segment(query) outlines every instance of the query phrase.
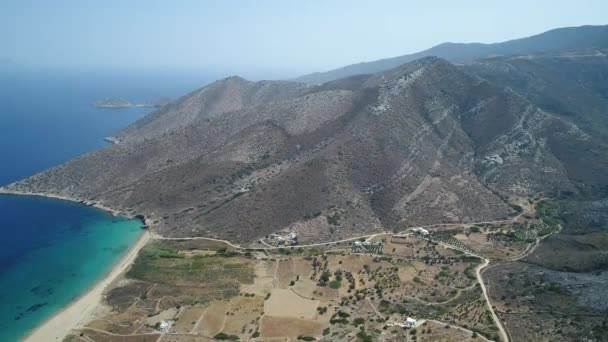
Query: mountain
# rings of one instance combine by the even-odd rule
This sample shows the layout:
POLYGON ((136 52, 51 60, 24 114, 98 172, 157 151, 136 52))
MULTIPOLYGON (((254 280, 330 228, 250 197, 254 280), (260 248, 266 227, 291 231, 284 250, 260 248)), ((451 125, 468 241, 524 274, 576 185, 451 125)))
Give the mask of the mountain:
POLYGON ((296 78, 295 81, 317 84, 354 75, 375 73, 387 70, 412 61, 428 56, 436 56, 457 64, 470 63, 477 59, 495 56, 524 55, 556 52, 561 51, 592 50, 608 48, 608 25, 603 26, 588 26, 561 28, 548 31, 538 35, 499 43, 488 44, 476 43, 444 43, 417 53, 346 66, 338 69, 310 74, 296 78))
POLYGON ((605 182, 604 171, 608 166, 608 89, 608 50, 598 50, 592 53, 585 50, 574 53, 494 58, 482 60, 463 67, 465 71, 498 85, 509 88, 523 96, 543 110, 549 112, 574 125, 586 135, 583 145, 593 147, 586 153, 581 152, 581 140, 558 139, 547 142, 553 145, 552 150, 560 160, 570 159, 566 164, 569 178, 578 184, 578 189, 588 194, 601 197, 608 194, 608 188, 604 188, 605 182))
POLYGON ((544 109, 516 91, 492 83, 471 71, 460 68, 440 58, 427 57, 378 74, 353 76, 316 86, 284 81, 250 82, 238 77, 223 79, 179 99, 126 128, 113 138, 119 143, 99 150, 5 187, 5 191, 44 193, 100 204, 133 215, 143 215, 155 224, 151 227, 164 236, 211 236, 246 242, 289 227, 298 231, 302 241, 317 241, 426 224, 499 220, 518 214, 513 203, 517 198, 561 194, 592 201, 598 193, 588 189, 603 189, 608 183, 603 145, 596 145, 600 140, 568 118, 544 109))

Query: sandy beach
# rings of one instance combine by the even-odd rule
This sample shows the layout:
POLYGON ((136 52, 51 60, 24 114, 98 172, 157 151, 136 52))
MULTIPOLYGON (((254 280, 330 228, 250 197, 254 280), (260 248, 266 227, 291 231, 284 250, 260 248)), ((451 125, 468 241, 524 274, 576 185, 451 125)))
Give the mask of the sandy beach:
MULTIPOLYGON (((91 320, 94 316, 95 310, 102 300, 105 288, 115 280, 120 275, 125 272, 134 261, 139 251, 151 239, 151 233, 146 229, 142 235, 136 243, 128 252, 113 268, 105 277, 98 282, 84 294, 57 313, 34 330, 31 334, 26 337, 24 341, 41 342, 60 341, 74 328, 91 320)), ((115 216, 121 215, 130 218, 134 217, 125 215, 119 211, 100 204, 52 194, 14 191, 0 188, 0 194, 37 196, 57 199, 80 203, 108 212, 115 216)))
POLYGON ((60 341, 74 328, 91 320, 94 316, 95 310, 102 300, 105 288, 115 280, 120 275, 125 272, 134 261, 139 251, 150 240, 150 233, 145 230, 141 237, 120 262, 114 266, 112 270, 89 290, 62 310, 49 319, 27 336, 24 341, 31 342, 39 342, 60 341))

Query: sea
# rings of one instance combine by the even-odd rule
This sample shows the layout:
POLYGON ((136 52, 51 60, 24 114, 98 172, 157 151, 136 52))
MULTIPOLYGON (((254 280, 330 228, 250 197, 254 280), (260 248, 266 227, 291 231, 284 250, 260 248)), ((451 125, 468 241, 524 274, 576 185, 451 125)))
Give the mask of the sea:
MULTIPOLYGON (((90 68, 0 66, 0 185, 7 184, 106 145, 103 139, 153 110, 149 108, 107 109, 93 108, 92 101, 106 98, 121 97, 137 102, 165 97, 176 98, 208 83, 220 76, 205 71, 90 68)), ((141 221, 112 216, 103 211, 76 203, 32 196, 0 195, 0 341, 19 341, 39 325, 84 293, 107 274, 143 233, 141 221)))

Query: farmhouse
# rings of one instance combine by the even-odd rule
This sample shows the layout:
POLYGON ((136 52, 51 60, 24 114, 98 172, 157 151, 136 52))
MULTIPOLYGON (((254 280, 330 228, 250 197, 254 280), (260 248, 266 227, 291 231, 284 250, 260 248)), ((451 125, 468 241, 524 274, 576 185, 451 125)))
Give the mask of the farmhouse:
POLYGON ((413 228, 412 231, 417 234, 420 235, 426 236, 430 234, 428 230, 425 229, 420 227, 415 227, 417 228, 413 228))
POLYGON ((159 322, 157 330, 161 331, 161 332, 165 333, 169 332, 170 328, 171 328, 173 321, 169 320, 163 320, 159 322))
POLYGON ((416 325, 417 321, 415 319, 408 317, 407 317, 404 323, 404 327, 409 328, 414 328, 416 325))

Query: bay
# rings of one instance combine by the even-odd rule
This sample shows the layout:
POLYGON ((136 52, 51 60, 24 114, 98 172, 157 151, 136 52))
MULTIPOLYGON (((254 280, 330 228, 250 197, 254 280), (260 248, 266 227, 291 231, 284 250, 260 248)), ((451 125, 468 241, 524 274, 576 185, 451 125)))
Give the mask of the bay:
MULTIPOLYGON (((150 112, 151 108, 105 109, 94 108, 91 103, 102 98, 123 97, 137 103, 163 97, 175 98, 203 85, 214 77, 202 72, 160 70, 131 70, 0 67, 0 185, 7 184, 106 145, 103 138, 150 112)), ((40 197, 1 195, 0 203, 0 341, 17 341, 90 288, 110 271, 142 234, 142 222, 113 216, 105 212, 76 203, 40 197)))

